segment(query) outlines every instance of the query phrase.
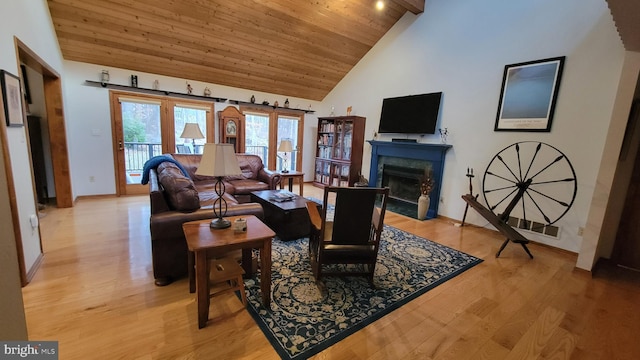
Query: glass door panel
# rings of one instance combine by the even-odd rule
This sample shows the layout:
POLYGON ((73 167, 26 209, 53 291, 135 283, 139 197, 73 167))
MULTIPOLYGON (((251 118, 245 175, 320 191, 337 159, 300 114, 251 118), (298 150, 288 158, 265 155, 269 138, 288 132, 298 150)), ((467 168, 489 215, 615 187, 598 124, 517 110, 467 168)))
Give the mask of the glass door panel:
POLYGON ((330 161, 316 160, 316 166, 315 181, 323 184, 328 185, 330 180, 330 161))
POLYGON ((332 164, 331 177, 331 185, 333 186, 348 187, 349 181, 349 165, 341 164, 337 163, 332 164))
POLYGON ((245 113, 245 153, 248 153, 258 155, 262 160, 266 168, 268 163, 269 143, 270 136, 269 115, 265 114, 245 113))
POLYGON ((285 159, 287 164, 285 169, 295 171, 298 167, 298 144, 299 146, 298 138, 300 121, 298 117, 278 116, 277 137, 277 144, 279 145, 283 139, 291 140, 292 146, 292 152, 277 152, 276 170, 281 172, 284 168, 285 159))
POLYGON ((118 139, 118 179, 121 190, 126 194, 136 194, 146 190, 147 186, 141 185, 142 174, 144 163, 152 157, 162 154, 161 101, 139 100, 119 97, 120 110, 116 120, 116 129, 119 129, 118 139))
POLYGON ((335 126, 335 143, 333 157, 335 159, 340 159, 342 158, 343 140, 343 122, 341 121, 336 121, 335 126))
POLYGON ((343 128, 343 146, 342 150, 341 159, 346 160, 350 160, 351 156, 352 141, 353 131, 353 124, 350 122, 345 122, 343 128))
POLYGON ((178 153, 184 153, 201 154, 205 143, 207 142, 207 120, 208 108, 179 104, 173 105, 174 119, 175 151, 178 153))

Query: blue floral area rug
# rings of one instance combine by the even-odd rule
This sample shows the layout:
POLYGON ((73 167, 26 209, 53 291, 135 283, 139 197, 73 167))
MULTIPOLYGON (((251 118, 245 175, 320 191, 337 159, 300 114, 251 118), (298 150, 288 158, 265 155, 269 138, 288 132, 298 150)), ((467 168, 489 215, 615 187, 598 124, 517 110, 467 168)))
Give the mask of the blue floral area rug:
POLYGON ((245 287, 248 293, 248 310, 282 359, 305 359, 327 348, 440 284, 479 264, 482 260, 467 254, 431 241, 385 225, 377 261, 374 280, 375 288, 371 287, 365 277, 322 277, 322 287, 318 286, 312 273, 308 252, 308 238, 285 242, 275 238, 272 249, 272 296, 271 309, 265 309, 261 303, 259 275, 245 281, 245 287))

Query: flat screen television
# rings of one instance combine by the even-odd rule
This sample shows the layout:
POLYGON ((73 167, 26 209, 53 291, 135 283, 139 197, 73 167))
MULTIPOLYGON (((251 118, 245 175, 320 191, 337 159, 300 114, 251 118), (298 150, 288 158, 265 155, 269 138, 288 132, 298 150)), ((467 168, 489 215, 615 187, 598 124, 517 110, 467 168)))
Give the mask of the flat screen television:
POLYGON ((378 129, 378 133, 430 134, 435 134, 442 94, 442 92, 431 93, 383 99, 382 111, 378 129))

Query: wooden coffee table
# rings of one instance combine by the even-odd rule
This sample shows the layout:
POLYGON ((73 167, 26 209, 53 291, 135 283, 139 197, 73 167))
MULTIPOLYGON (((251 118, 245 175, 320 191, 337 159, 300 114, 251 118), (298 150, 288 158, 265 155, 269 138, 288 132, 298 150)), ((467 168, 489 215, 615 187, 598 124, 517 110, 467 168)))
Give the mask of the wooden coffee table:
MULTIPOLYGON (((310 221, 306 207, 306 203, 312 201, 305 198, 289 192, 285 190, 264 190, 262 191, 255 191, 251 193, 251 201, 261 204, 263 208, 265 217, 265 223, 275 231, 277 236, 282 240, 292 240, 308 236, 310 232, 310 221), (283 193, 292 195, 292 200, 280 202, 273 200, 274 194, 283 193)), ((316 203, 320 210, 322 205, 316 203)))
POLYGON ((233 227, 225 229, 211 229, 209 225, 211 220, 204 220, 183 223, 183 229, 189 251, 195 253, 195 279, 197 296, 198 318, 199 329, 205 327, 208 320, 210 302, 209 291, 209 259, 222 256, 231 251, 243 248, 243 266, 247 274, 251 272, 250 250, 257 247, 260 251, 261 291, 263 306, 270 308, 271 272, 271 242, 275 234, 272 230, 253 215, 235 216, 225 218, 232 222, 241 217, 247 219, 247 232, 234 232, 233 227), (249 254, 249 260, 245 260, 245 254, 249 254))

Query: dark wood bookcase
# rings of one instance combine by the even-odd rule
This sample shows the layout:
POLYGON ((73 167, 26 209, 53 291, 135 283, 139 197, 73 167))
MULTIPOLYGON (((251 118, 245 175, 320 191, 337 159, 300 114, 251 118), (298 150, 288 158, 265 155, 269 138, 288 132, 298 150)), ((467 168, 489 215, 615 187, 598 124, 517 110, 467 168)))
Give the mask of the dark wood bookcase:
POLYGON ((366 118, 357 116, 342 116, 338 117, 318 117, 318 123, 316 145, 314 180, 313 184, 320 187, 329 186, 353 186, 358 181, 361 174, 364 134, 366 118))

